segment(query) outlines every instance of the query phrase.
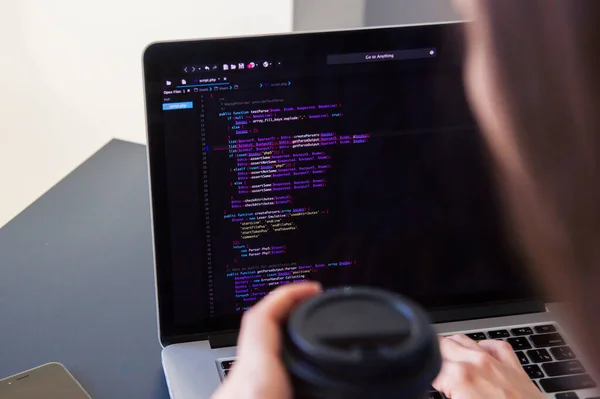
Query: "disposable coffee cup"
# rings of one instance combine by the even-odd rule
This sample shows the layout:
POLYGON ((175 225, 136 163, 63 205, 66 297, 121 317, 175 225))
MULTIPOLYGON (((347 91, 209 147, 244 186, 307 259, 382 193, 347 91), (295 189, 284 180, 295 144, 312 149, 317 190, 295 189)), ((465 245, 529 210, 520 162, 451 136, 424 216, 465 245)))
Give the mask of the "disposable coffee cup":
POLYGON ((442 367, 437 337, 425 312, 415 303, 397 294, 373 288, 352 288, 337 290, 321 294, 304 302, 293 311, 284 327, 283 360, 291 379, 296 399, 364 399, 421 399, 426 398, 433 382, 442 367))

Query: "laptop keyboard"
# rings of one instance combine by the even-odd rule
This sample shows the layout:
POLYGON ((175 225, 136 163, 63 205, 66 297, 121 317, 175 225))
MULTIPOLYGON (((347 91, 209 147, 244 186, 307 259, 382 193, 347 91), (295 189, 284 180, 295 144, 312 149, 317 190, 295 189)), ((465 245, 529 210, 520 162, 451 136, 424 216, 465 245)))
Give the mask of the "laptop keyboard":
MULTIPOLYGON (((555 394, 555 399, 600 399, 600 397, 587 397, 581 398, 575 391, 596 388, 596 384, 588 374, 571 349, 566 343, 554 324, 545 324, 515 328, 486 330, 466 333, 466 335, 476 341, 491 339, 507 341, 512 347, 525 371, 537 387, 543 392, 550 394, 555 394)), ((222 359, 217 361, 217 366, 223 378, 227 376, 234 364, 235 359, 222 359)), ((428 399, 445 399, 443 394, 433 391, 429 393, 428 399)))

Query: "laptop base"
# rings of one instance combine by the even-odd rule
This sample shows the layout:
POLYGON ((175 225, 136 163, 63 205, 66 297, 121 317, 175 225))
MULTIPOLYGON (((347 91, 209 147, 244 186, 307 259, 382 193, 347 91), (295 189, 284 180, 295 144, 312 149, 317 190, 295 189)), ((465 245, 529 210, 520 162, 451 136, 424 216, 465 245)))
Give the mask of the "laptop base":
MULTIPOLYGON (((225 359, 235 359, 235 347, 211 349, 207 340, 195 342, 171 345, 164 349, 162 353, 163 365, 172 399, 199 399, 209 398, 218 387, 227 372, 220 364, 225 359)), ((549 312, 493 318, 439 324, 435 325, 437 331, 442 335, 460 333, 487 332, 497 330, 510 330, 526 327, 556 325, 559 318, 556 312, 548 311, 549 312)), ((590 398, 599 394, 592 389, 585 390, 573 390, 582 398, 590 398)), ((568 338, 568 333, 559 327, 560 332, 567 342, 573 342, 568 338)), ((537 370, 536 364, 531 360, 529 371, 537 370)), ((533 347, 519 351, 524 357, 528 349, 533 351, 537 348, 533 347)), ((545 375, 541 378, 531 378, 539 384, 540 380, 546 379, 550 377, 545 375)), ((555 393, 548 393, 547 398, 555 398, 555 393)), ((548 307, 554 309, 553 305, 548 307)))

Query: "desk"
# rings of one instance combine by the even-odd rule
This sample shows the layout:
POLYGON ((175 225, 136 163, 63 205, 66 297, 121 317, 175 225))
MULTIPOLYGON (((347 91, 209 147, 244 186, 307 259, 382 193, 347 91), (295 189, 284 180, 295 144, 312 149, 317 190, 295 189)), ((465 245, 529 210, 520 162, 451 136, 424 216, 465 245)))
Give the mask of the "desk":
POLYGON ((141 145, 113 140, 0 230, 0 378, 52 361, 61 362, 70 370, 94 399, 169 398, 161 366, 157 329, 146 155, 146 148, 141 145))

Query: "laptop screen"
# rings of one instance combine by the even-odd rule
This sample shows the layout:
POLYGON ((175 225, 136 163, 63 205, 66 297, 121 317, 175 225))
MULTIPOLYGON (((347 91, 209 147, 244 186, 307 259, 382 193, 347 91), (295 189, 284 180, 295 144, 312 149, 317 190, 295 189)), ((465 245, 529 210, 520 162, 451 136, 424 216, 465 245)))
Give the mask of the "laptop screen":
POLYGON ((145 53, 150 157, 161 328, 171 334, 192 334, 238 327, 242 313, 278 285, 317 279, 327 288, 363 285, 382 287, 409 296, 430 309, 529 297, 520 258, 500 210, 491 158, 466 102, 462 79, 459 25, 446 25, 192 42, 154 44, 145 53))

